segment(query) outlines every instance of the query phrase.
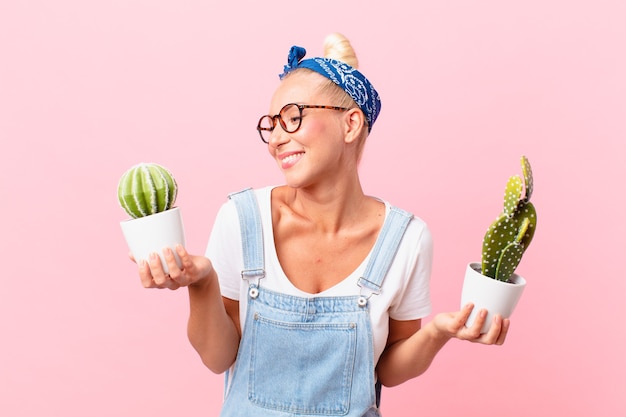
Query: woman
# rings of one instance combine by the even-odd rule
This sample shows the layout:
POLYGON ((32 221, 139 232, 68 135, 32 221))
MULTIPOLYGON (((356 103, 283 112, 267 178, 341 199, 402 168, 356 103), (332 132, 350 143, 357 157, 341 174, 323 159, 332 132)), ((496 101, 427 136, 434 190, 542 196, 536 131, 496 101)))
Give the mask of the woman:
POLYGON ((165 275, 156 255, 140 265, 139 272, 144 287, 176 289, 187 286, 190 299, 189 338, 205 365, 215 373, 227 372, 223 416, 269 416, 314 415, 379 416, 376 385, 394 386, 422 374, 448 340, 455 338, 486 344, 503 344, 510 322, 496 316, 488 333, 479 334, 486 315, 484 311, 470 329, 463 326, 473 307, 468 305, 458 312, 438 314, 422 328, 421 318, 430 314, 429 283, 432 253, 431 235, 423 221, 383 200, 365 195, 361 186, 357 169, 366 139, 380 111, 380 98, 371 83, 356 68, 357 62, 349 42, 339 34, 327 38, 327 57, 304 59, 305 49, 293 46, 267 116, 261 117, 257 130, 285 178, 285 185, 233 193, 218 213, 205 256, 193 256, 180 247, 176 248, 184 268, 178 268, 171 251, 164 251, 171 274, 165 275))

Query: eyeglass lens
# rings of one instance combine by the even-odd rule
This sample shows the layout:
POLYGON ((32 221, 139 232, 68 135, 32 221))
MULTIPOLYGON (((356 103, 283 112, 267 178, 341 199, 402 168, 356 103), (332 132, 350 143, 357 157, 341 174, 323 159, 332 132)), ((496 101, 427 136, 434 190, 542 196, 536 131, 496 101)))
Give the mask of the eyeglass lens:
POLYGON ((265 143, 269 143, 271 133, 276 126, 277 120, 283 129, 288 133, 293 133, 299 129, 301 121, 301 108, 296 104, 288 104, 282 108, 278 115, 272 116, 267 115, 262 117, 260 120, 257 128, 261 136, 261 138, 265 143))

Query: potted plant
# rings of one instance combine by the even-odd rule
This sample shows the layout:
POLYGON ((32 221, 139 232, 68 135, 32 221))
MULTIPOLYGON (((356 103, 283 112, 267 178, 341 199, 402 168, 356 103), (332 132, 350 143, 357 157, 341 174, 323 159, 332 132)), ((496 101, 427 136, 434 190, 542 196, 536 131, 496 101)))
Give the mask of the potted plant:
POLYGON ((537 217, 535 207, 530 201, 533 189, 533 180, 531 167, 527 157, 521 156, 522 176, 513 176, 509 178, 505 190, 503 211, 489 227, 483 239, 481 263, 475 262, 467 264, 461 299, 462 306, 470 302, 474 303, 474 308, 466 323, 468 327, 472 325, 477 314, 483 308, 489 312, 481 332, 487 332, 492 322, 494 315, 498 314, 507 319, 513 312, 526 286, 526 279, 514 273, 524 253, 528 248, 535 233, 537 217))
MULTIPOLYGON (((159 254, 164 269, 167 274, 169 270, 161 252, 167 247, 174 249, 177 244, 185 245, 185 239, 181 213, 179 208, 174 206, 178 192, 177 183, 169 170, 157 163, 140 163, 131 167, 121 176, 118 186, 118 199, 121 206, 131 218, 120 223, 122 231, 131 252, 136 261, 147 260, 151 253, 159 254)), ((175 257, 179 266, 182 266, 179 258, 174 250, 175 257)))

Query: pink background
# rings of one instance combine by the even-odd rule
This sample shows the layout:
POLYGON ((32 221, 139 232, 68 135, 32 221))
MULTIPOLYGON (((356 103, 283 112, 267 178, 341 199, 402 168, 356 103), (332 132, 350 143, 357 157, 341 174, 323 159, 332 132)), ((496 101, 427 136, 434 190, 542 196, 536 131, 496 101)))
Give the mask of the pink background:
POLYGON ((624 298, 626 287, 620 262, 624 257, 624 137, 626 133, 626 3, 622 1, 523 1, 230 2, 142 0, 25 0, 0 2, 0 187, 2 202, 0 221, 0 416, 216 416, 221 405, 222 377, 205 369, 186 339, 187 293, 142 289, 118 225, 126 217, 116 200, 117 178, 134 163, 159 162, 174 171, 180 186, 178 205, 182 207, 190 251, 203 253, 215 213, 230 191, 282 181, 254 129, 259 116, 266 112, 290 45, 304 45, 313 56, 321 53, 322 38, 331 31, 342 31, 354 44, 363 69, 383 97, 383 110, 369 141, 361 170, 365 191, 416 213, 430 224, 436 244, 432 290, 435 311, 457 310, 466 262, 478 260, 483 232, 499 211, 507 176, 519 173, 519 157, 526 153, 534 169, 539 226, 535 239, 517 271, 530 282, 513 318, 512 330, 504 347, 485 347, 452 340, 424 376, 383 392, 384 416, 612 416, 625 415, 624 298))

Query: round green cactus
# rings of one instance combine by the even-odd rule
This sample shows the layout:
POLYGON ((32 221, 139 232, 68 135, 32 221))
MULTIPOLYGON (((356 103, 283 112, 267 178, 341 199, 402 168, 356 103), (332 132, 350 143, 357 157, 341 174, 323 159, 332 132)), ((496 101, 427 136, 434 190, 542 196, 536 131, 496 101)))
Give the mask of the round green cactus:
POLYGON ((118 199, 121 206, 132 218, 138 218, 162 212, 173 207, 177 196, 177 184, 171 172, 164 167, 154 163, 141 163, 132 167, 122 175, 118 185, 118 199))
POLYGON ((530 244, 535 232, 537 217, 535 208, 530 201, 533 189, 533 181, 530 163, 526 157, 522 155, 521 160, 523 179, 518 176, 510 177, 505 190, 503 211, 488 229, 483 240, 482 263, 481 261, 482 274, 501 281, 508 281, 521 260, 523 254, 530 244))

